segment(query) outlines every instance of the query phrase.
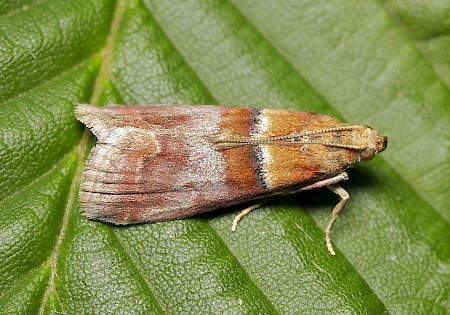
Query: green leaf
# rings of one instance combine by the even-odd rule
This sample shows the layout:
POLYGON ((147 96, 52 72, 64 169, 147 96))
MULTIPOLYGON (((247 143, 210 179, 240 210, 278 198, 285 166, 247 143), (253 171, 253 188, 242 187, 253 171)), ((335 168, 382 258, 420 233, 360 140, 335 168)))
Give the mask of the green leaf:
POLYGON ((448 52, 450 45, 450 39, 449 35, 450 31, 450 2, 437 0, 425 0, 415 1, 415 5, 412 7, 410 1, 398 0, 384 0, 387 8, 399 25, 414 42, 427 60, 446 85, 450 87, 450 55, 448 52))
POLYGON ((0 313, 129 314, 381 314, 448 314, 450 309, 450 106, 450 76, 449 5, 441 1, 344 1, 194 0, 139 0, 41 1, 22 0, 0 4, 0 313), (77 199, 82 170, 94 138, 72 115, 76 103, 108 104, 169 103, 218 104, 294 109, 328 114, 352 123, 367 124, 389 136, 389 148, 373 160, 349 170, 350 180, 343 185, 352 196, 332 233, 337 255, 332 258, 324 245, 324 230, 338 198, 324 188, 273 200, 244 218, 234 234, 230 230, 232 219, 244 206, 237 206, 184 220, 120 227, 88 220, 79 214, 77 199))

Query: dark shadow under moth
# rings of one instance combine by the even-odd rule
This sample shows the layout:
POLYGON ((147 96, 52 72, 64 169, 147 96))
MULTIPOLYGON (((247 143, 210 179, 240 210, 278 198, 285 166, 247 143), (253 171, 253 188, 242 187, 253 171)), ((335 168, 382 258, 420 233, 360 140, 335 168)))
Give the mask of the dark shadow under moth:
MULTIPOLYGON (((326 244, 331 254, 335 255, 330 238, 331 230, 349 195, 338 183, 349 178, 345 170, 351 165, 362 160, 369 160, 387 147, 387 137, 381 135, 370 127, 344 124, 335 118, 310 112, 203 105, 146 105, 124 106, 113 105, 101 108, 88 105, 78 105, 75 109, 75 117, 88 127, 99 140, 91 152, 83 173, 79 201, 81 211, 86 217, 116 224, 129 224, 179 219, 240 203, 281 194, 288 194, 320 187, 327 187, 342 198, 333 210, 331 219, 326 230, 326 244)), ((242 211, 233 222, 232 229, 235 230, 238 220, 260 205, 257 204, 242 211)))

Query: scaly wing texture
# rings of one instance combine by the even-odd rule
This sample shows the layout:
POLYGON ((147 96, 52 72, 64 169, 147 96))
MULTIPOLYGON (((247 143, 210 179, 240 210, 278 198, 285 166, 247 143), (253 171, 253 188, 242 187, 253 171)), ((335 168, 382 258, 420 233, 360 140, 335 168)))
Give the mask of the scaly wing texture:
POLYGON ((191 216, 195 214, 293 189, 332 175, 343 170, 348 163, 343 163, 341 155, 349 154, 345 150, 324 151, 322 145, 288 145, 284 146, 262 145, 250 145, 220 150, 213 140, 216 136, 223 138, 260 138, 284 135, 311 129, 329 127, 340 123, 333 118, 310 113, 210 106, 113 106, 103 109, 82 105, 76 109, 76 116, 89 127, 98 138, 98 142, 91 154, 85 169, 80 194, 80 206, 87 217, 119 224, 160 221, 191 216), (320 154, 330 155, 328 164, 321 165, 320 154))

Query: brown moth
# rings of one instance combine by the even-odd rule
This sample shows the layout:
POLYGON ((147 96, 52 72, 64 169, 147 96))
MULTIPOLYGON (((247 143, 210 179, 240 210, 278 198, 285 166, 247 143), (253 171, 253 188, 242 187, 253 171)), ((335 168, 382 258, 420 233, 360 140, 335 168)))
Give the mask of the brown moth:
MULTIPOLYGON (((333 209, 331 219, 326 230, 326 243, 331 255, 335 254, 330 239, 331 229, 350 196, 338 183, 348 179, 346 168, 361 160, 369 160, 387 147, 387 137, 381 135, 370 127, 344 124, 332 117, 309 112, 202 105, 165 105, 109 106, 102 108, 86 105, 77 105, 74 115, 93 132, 98 141, 91 153, 83 173, 79 199, 80 209, 86 217, 116 224, 128 224, 179 219, 240 203, 282 194, 289 194, 320 187, 328 187, 342 199, 333 209)), ((244 216, 261 205, 257 204, 242 211, 233 221, 232 230, 236 229, 237 222, 244 216)))

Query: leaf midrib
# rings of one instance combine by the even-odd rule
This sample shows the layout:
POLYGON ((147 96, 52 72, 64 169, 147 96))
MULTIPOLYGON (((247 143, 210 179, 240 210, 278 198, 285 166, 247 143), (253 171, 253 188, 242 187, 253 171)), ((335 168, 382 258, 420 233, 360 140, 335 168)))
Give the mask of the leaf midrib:
MULTIPOLYGON (((44 314, 50 294, 55 290, 55 279, 57 271, 57 264, 62 245, 66 237, 71 211, 75 206, 78 196, 78 192, 81 181, 84 166, 88 153, 88 147, 90 139, 90 131, 85 127, 80 143, 78 145, 78 162, 68 196, 68 201, 65 209, 61 227, 56 244, 49 259, 51 267, 49 281, 40 306, 39 314, 44 314)), ((112 52, 112 48, 123 16, 124 8, 124 0, 117 0, 112 21, 109 34, 107 38, 105 46, 102 50, 102 54, 103 58, 100 69, 97 75, 94 88, 89 102, 96 105, 101 92, 101 84, 106 77, 112 52)))

